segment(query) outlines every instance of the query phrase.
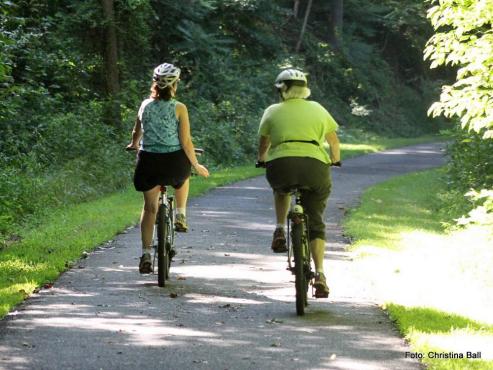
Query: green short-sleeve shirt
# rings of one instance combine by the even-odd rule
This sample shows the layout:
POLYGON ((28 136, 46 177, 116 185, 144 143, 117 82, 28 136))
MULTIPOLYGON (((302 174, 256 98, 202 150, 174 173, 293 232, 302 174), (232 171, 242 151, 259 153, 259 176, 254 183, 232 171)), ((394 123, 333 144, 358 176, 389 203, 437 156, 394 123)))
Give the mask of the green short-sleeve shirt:
POLYGON ((311 157, 319 160, 327 164, 331 163, 328 153, 323 146, 326 134, 336 131, 338 127, 337 123, 326 109, 317 102, 300 99, 290 99, 283 102, 269 106, 265 111, 261 120, 259 130, 259 135, 269 137, 271 142, 271 146, 268 153, 267 162, 282 157, 311 157), (317 146, 311 143, 297 142, 285 142, 290 140, 315 141, 319 144, 317 146))

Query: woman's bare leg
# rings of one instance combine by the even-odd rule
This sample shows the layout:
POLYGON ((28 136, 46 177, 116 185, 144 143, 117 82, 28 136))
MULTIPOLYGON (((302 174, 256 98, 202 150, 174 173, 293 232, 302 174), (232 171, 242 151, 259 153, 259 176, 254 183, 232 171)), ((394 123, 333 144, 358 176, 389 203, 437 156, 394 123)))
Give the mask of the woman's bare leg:
POLYGON ((189 177, 178 190, 177 188, 175 191, 176 208, 179 209, 186 209, 189 191, 189 177))
POLYGON ((152 246, 152 240, 154 225, 156 220, 156 216, 158 207, 158 202, 160 190, 160 186, 157 186, 152 189, 148 191, 144 192, 144 206, 142 211, 140 224, 141 228, 141 232, 142 246, 143 250, 149 250, 152 246))
POLYGON ((280 224, 284 225, 286 222, 287 217, 290 206, 291 198, 292 197, 288 194, 284 193, 279 193, 275 192, 274 195, 274 203, 276 215, 276 221, 278 225, 280 224))

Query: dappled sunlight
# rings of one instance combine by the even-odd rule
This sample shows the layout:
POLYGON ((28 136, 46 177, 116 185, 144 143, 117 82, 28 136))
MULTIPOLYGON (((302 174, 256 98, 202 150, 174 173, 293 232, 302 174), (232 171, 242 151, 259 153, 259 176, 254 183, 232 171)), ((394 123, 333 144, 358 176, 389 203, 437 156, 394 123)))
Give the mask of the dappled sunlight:
POLYGON ((187 299, 187 303, 210 304, 242 304, 256 305, 266 303, 264 302, 260 302, 255 300, 243 298, 237 298, 224 296, 214 295, 206 295, 195 293, 191 293, 183 295, 187 299))
POLYGON ((217 189, 225 189, 242 190, 246 190, 265 191, 272 192, 271 188, 265 187, 245 186, 221 186, 217 189))
POLYGON ((226 252, 215 252, 211 253, 208 253, 209 256, 213 256, 219 258, 224 258, 226 253, 226 257, 235 258, 243 260, 252 260, 252 262, 257 262, 262 263, 262 261, 267 265, 271 266, 271 262, 275 262, 276 258, 277 257, 271 257, 263 255, 256 254, 250 253, 226 252))
MULTIPOLYGON (((12 365, 12 369, 19 368, 27 368, 29 363, 29 360, 21 356, 9 355, 9 357, 7 358, 2 358, 2 361, 5 361, 5 364, 9 365, 10 364, 12 365)), ((3 354, 7 354, 11 351, 9 347, 5 346, 0 346, 0 355, 3 354)))
POLYGON ((365 254, 367 258, 356 260, 358 273, 371 277, 374 282, 374 292, 380 301, 390 301, 406 306, 418 306, 431 307, 459 314, 483 322, 493 324, 493 282, 486 277, 492 276, 493 254, 488 231, 475 229, 457 231, 445 236, 421 230, 402 232, 398 243, 399 253, 367 245, 357 251, 360 255, 365 254), (374 266, 381 266, 377 271, 374 266))
POLYGON ((219 265, 200 265, 178 266, 173 269, 176 274, 183 275, 192 278, 198 278, 208 280, 224 280, 241 281, 246 279, 251 282, 276 283, 279 281, 278 275, 280 270, 271 266, 270 270, 264 269, 256 270, 250 265, 235 263, 236 264, 223 263, 219 265))
POLYGON ((66 328, 91 331, 105 331, 122 334, 122 338, 133 345, 146 346, 166 346, 184 344, 176 339, 170 340, 166 338, 171 337, 183 337, 183 341, 190 337, 217 337, 220 335, 210 332, 191 329, 182 327, 170 326, 172 323, 154 319, 138 318, 93 318, 61 317, 51 317, 46 319, 36 318, 25 323, 41 327, 66 328))
POLYGON ((295 297, 294 282, 278 281, 278 285, 272 287, 266 286, 262 286, 261 289, 253 289, 249 290, 249 293, 265 297, 269 299, 286 303, 295 303, 295 297))
POLYGON ((101 267, 97 270, 99 270, 103 272, 133 272, 135 271, 135 267, 131 266, 127 266, 119 265, 118 268, 112 267, 101 267))
POLYGON ((376 155, 381 156, 406 155, 410 154, 415 155, 428 155, 430 154, 435 155, 440 152, 440 150, 436 150, 424 148, 422 149, 414 148, 411 150, 407 149, 404 147, 405 148, 401 148, 393 149, 377 153, 376 155))

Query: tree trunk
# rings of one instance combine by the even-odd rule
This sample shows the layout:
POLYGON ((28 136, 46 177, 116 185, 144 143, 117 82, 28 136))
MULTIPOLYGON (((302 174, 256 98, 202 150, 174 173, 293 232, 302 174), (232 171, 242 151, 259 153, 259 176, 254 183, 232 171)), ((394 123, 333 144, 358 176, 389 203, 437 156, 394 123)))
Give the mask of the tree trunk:
POLYGON ((310 13, 313 0, 309 0, 308 3, 306 10, 302 27, 298 41, 296 47, 296 52, 299 52, 304 35, 306 28, 308 20, 310 13))
POLYGON ((101 0, 101 4, 103 9, 104 23, 104 43, 105 47, 104 54, 104 66, 105 84, 107 99, 105 110, 105 122, 111 125, 118 127, 121 125, 121 118, 120 105, 118 100, 118 96, 120 91, 118 61, 118 49, 116 28, 115 23, 114 4, 114 0, 101 0))
POLYGON ((329 42, 334 49, 340 49, 342 42, 343 15, 343 0, 330 0, 330 7, 331 13, 330 11, 329 28, 329 42))
POLYGON ((300 0, 294 0, 293 13, 295 19, 298 19, 299 8, 300 4, 300 0))

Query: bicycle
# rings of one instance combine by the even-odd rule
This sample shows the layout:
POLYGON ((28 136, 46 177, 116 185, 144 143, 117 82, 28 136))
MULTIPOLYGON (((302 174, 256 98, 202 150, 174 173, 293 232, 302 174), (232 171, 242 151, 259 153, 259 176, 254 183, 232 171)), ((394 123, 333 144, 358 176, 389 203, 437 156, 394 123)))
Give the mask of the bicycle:
MULTIPOLYGON (((155 273, 156 259, 157 263, 158 287, 165 287, 165 283, 169 278, 172 258, 177 254, 174 248, 175 233, 174 196, 168 193, 167 186, 160 184, 160 193, 158 203, 158 207, 152 241, 153 255, 152 272, 155 273)), ((195 147, 195 153, 200 156, 205 150, 195 147)))
MULTIPOLYGON (((308 290, 309 284, 315 276, 311 266, 311 254, 309 246, 308 216, 304 212, 301 202, 301 187, 293 186, 283 190, 287 193, 291 195, 293 199, 287 218, 287 259, 288 265, 287 269, 295 276, 296 306, 296 311, 299 316, 304 315, 305 308, 308 304, 308 290)), ((265 162, 257 162, 256 167, 266 167, 265 162)))
MULTIPOLYGON (((282 190, 291 196, 292 200, 289 212, 287 218, 287 258, 288 266, 286 269, 295 275, 296 307, 297 315, 301 316, 304 315, 305 309, 308 305, 308 291, 309 285, 313 285, 313 280, 316 274, 312 268, 311 259, 311 252, 309 246, 309 221, 308 216, 304 211, 301 201, 301 193, 303 186, 295 185, 282 190)), ((257 161, 256 168, 266 168, 265 162, 257 161)), ((331 165, 341 167, 341 162, 336 162, 331 165)), ((312 296, 318 298, 312 290, 312 296)))

